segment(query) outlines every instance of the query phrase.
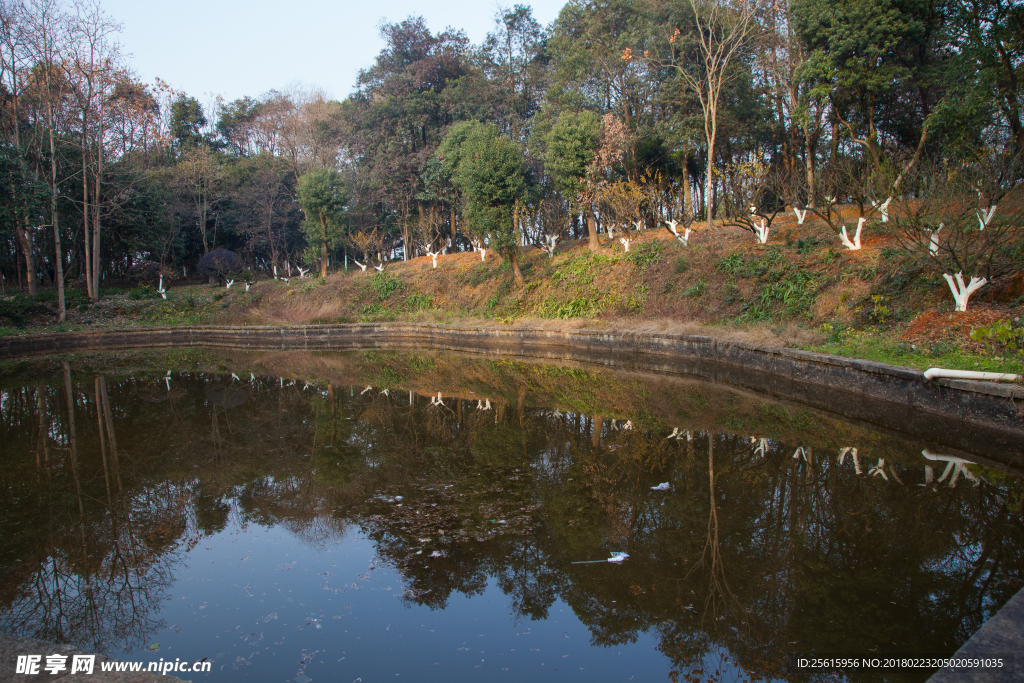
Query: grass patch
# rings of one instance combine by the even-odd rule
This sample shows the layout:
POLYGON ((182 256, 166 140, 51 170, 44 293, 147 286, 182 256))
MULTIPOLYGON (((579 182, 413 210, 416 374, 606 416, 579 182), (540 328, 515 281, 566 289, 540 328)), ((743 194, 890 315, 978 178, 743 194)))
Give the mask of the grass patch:
POLYGON ((907 342, 885 338, 872 331, 859 332, 837 329, 828 324, 822 329, 831 335, 824 345, 804 347, 808 350, 845 357, 864 359, 923 370, 933 366, 951 369, 970 370, 1019 373, 1020 361, 1010 358, 995 358, 963 352, 948 344, 940 342, 928 346, 911 344, 907 342))
POLYGON ((326 281, 325 278, 317 278, 307 282, 298 290, 302 293, 308 293, 313 291, 325 284, 326 281))
POLYGON ((589 317, 597 314, 599 310, 596 304, 591 298, 579 297, 566 302, 561 302, 552 297, 542 302, 537 310, 538 315, 545 318, 564 319, 579 317, 589 317))
POLYGON ((425 310, 430 309, 433 305, 433 297, 418 293, 412 293, 406 300, 406 306, 413 311, 425 310))
POLYGON ((646 242, 635 246, 634 249, 625 256, 626 260, 639 270, 645 270, 650 266, 655 265, 661 261, 664 255, 664 248, 660 242, 646 242))
POLYGON ((24 327, 26 317, 30 317, 38 315, 50 315, 50 309, 36 298, 21 294, 0 299, 0 318, 8 321, 16 327, 24 327))
POLYGON ((559 264, 552 276, 552 280, 557 283, 562 283, 580 286, 592 283, 600 268, 616 263, 618 259, 613 256, 609 256, 589 251, 584 251, 581 253, 567 258, 559 264))
POLYGON ((707 289, 707 282, 703 279, 699 279, 694 285, 682 292, 683 296, 697 298, 703 295, 707 289))
POLYGON ((395 294, 403 291, 404 285, 401 280, 384 272, 378 272, 372 278, 370 282, 370 286, 372 290, 376 295, 379 301, 385 301, 395 294))

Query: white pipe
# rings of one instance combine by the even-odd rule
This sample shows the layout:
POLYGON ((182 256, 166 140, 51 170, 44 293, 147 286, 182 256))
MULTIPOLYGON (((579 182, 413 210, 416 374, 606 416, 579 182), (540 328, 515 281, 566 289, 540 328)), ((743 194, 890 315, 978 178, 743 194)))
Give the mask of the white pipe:
POLYGON ((1020 380, 1021 376, 1008 373, 984 372, 943 369, 939 368, 930 368, 924 372, 924 377, 929 380, 940 378, 961 379, 983 381, 1000 381, 1015 382, 1020 380))

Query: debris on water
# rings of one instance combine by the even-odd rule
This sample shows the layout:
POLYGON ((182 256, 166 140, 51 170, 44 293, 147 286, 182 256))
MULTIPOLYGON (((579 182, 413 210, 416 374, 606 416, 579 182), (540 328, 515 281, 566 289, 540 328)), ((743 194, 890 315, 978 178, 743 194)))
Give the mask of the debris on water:
POLYGON ((656 486, 652 487, 651 486, 651 490, 658 491, 666 491, 670 490, 670 482, 664 482, 656 486))
POLYGON ((434 558, 441 558, 445 556, 443 552, 436 550, 429 555, 429 557, 434 558))
POLYGON ((580 564, 611 563, 621 563, 630 556, 624 552, 612 552, 611 557, 605 560, 600 560, 582 561, 570 562, 574 565, 580 564))

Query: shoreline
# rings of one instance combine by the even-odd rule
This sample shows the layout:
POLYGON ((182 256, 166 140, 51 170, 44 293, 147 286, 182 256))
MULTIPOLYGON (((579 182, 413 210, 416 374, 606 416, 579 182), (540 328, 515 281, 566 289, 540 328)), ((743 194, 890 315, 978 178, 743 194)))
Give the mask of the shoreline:
POLYGON ((483 327, 420 323, 354 323, 284 327, 266 326, 202 326, 146 328, 0 337, 0 360, 129 349, 194 347, 276 351, 280 350, 343 351, 368 349, 391 350, 418 348, 507 357, 533 358, 550 362, 572 362, 691 377, 754 392, 762 396, 800 404, 851 421, 915 438, 933 448, 979 455, 1014 468, 1024 467, 1024 386, 958 380, 928 381, 919 370, 876 362, 695 335, 607 330, 483 327))

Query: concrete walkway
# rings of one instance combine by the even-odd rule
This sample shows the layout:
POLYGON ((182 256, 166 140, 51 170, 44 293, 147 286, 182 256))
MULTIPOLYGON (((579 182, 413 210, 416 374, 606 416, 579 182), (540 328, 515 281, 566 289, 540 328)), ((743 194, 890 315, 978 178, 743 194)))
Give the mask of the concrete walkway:
POLYGON ((1024 683, 1024 589, 1009 600, 999 612, 985 623, 980 630, 955 653, 954 658, 990 658, 996 656, 1008 658, 1009 668, 1001 670, 995 669, 976 670, 960 668, 956 670, 945 668, 938 671, 929 679, 928 683, 1024 683))
MULTIPOLYGON (((181 683, 181 679, 172 676, 146 672, 101 672, 100 663, 106 661, 116 661, 102 655, 96 655, 95 666, 92 674, 77 673, 72 676, 69 672, 73 655, 92 654, 83 652, 69 645, 57 645, 43 641, 0 634, 0 683, 35 683, 43 681, 65 681, 69 680, 98 683, 181 683), (18 655, 43 655, 42 666, 46 661, 45 657, 52 654, 67 655, 66 670, 53 674, 47 672, 40 666, 39 674, 31 675, 15 673, 18 655)), ((206 674, 196 674, 195 681, 206 679, 206 674)), ((155 656, 154 661, 160 658, 155 656)))

